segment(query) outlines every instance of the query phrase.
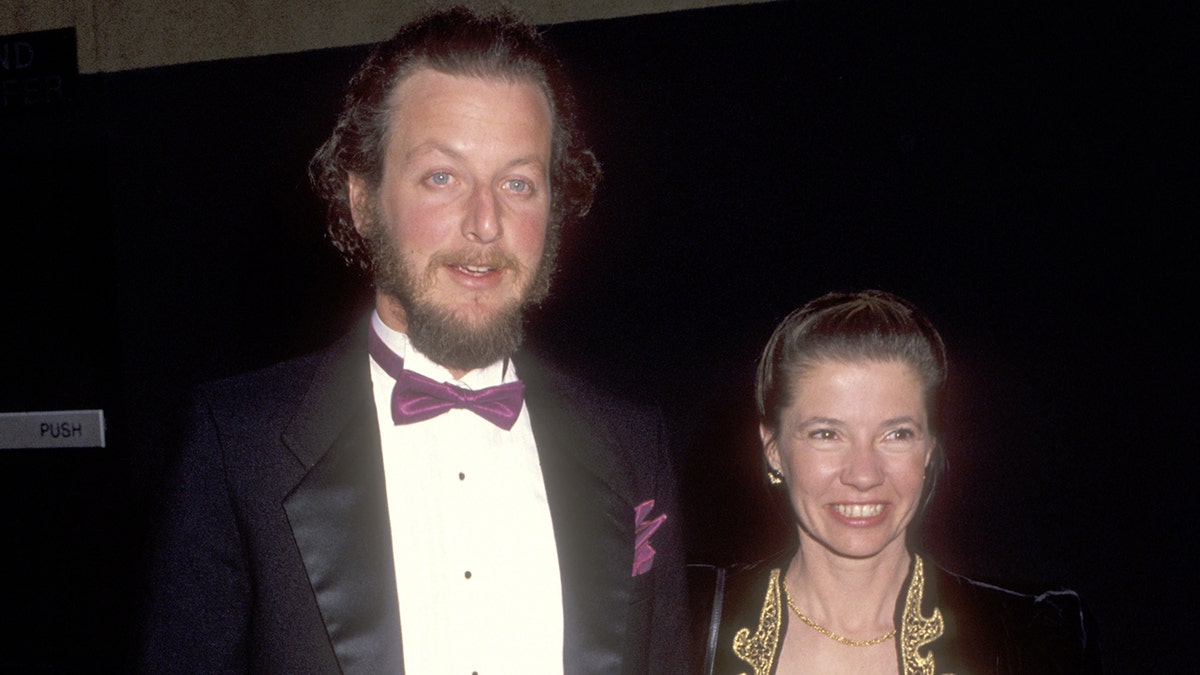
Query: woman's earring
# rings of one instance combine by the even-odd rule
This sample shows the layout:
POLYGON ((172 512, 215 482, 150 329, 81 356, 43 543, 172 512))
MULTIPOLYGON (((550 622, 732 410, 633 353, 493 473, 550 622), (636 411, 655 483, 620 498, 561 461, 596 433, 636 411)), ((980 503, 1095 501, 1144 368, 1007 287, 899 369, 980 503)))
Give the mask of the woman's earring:
POLYGON ((781 485, 784 481, 781 472, 773 468, 769 468, 767 471, 767 476, 768 482, 772 485, 781 485))

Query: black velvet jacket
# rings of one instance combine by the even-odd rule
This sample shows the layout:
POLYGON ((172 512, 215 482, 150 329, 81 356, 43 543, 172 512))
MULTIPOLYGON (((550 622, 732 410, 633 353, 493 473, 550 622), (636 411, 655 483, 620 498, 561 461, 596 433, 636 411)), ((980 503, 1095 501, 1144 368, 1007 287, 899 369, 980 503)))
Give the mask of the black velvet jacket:
MULTIPOLYGON (((1092 620, 1075 592, 1066 590, 1027 595, 964 578, 941 569, 915 556, 896 608, 897 635, 895 641, 899 670, 902 675, 1076 673, 1102 673, 1101 660, 1092 620)), ((791 616, 779 583, 792 551, 767 561, 731 571, 694 566, 691 570, 693 588, 694 648, 693 671, 707 675, 776 675, 779 655, 791 616)))

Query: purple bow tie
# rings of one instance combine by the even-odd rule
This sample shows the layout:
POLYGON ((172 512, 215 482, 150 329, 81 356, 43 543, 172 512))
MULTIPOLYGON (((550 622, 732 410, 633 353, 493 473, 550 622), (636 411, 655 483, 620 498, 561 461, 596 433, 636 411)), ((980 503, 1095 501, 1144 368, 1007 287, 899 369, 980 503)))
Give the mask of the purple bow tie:
POLYGON ((396 424, 408 424, 433 418, 453 408, 468 409, 501 428, 509 430, 514 426, 522 407, 524 385, 520 382, 512 382, 479 390, 468 390, 445 383, 440 383, 422 375, 403 369, 403 359, 389 349, 375 331, 371 329, 368 341, 369 353, 385 371, 396 379, 391 405, 392 420, 396 424))

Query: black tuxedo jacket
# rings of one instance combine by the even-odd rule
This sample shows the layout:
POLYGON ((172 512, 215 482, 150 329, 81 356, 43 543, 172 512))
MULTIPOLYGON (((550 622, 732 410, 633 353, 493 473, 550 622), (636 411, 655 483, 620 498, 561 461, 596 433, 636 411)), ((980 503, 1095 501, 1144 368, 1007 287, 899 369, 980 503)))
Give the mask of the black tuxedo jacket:
MULTIPOLYGON (((200 387, 189 433, 154 545, 145 625, 138 655, 142 672, 403 673, 403 657, 380 444, 366 352, 366 323, 326 350, 258 372, 200 387)), ((526 357, 515 361, 526 390, 526 401, 543 471, 559 555, 564 606, 564 666, 567 673, 682 673, 686 641, 683 551, 677 500, 661 420, 638 408, 601 394, 526 357), (655 499, 653 514, 669 516, 649 541, 657 553, 651 571, 634 577, 635 506, 655 499)))

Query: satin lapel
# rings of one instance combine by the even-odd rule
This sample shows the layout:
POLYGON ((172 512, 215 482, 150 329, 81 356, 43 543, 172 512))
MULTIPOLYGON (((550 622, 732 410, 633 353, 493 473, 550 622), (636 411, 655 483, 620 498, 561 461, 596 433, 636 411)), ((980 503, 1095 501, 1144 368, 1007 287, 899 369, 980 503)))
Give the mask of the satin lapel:
POLYGON ((283 503, 334 650, 343 673, 403 673, 399 620, 380 444, 371 390, 365 335, 360 329, 330 348, 283 440, 309 470, 283 503))
POLYGON ((526 386, 526 402, 538 450, 555 533, 563 589, 565 670, 569 673, 620 672, 625 640, 626 616, 630 599, 633 529, 633 507, 612 487, 612 453, 578 415, 578 410, 567 403, 560 388, 537 365, 522 358, 517 363, 518 373, 526 386))

